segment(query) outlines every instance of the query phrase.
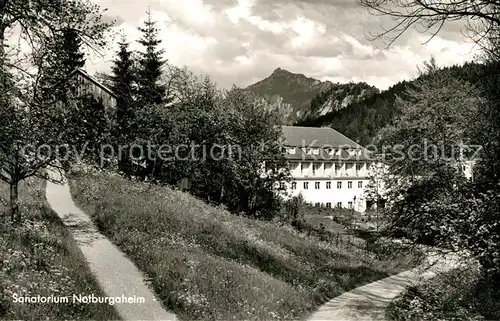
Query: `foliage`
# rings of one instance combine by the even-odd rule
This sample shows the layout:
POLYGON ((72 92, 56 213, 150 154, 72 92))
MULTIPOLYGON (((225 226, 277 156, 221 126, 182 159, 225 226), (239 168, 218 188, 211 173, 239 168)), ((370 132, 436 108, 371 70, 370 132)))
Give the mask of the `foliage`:
MULTIPOLYGON (((399 100, 401 113, 394 125, 385 129, 382 134, 382 142, 400 148, 388 156, 390 174, 385 185, 391 187, 387 196, 392 204, 387 213, 390 223, 388 229, 393 235, 405 236, 415 241, 459 251, 467 250, 480 263, 484 280, 489 280, 495 286, 499 286, 500 265, 498 229, 499 224, 498 209, 498 179, 493 175, 475 175, 474 181, 469 181, 464 178, 460 168, 462 161, 471 155, 460 150, 462 144, 475 144, 485 137, 478 131, 490 131, 495 126, 488 121, 483 122, 480 130, 469 120, 480 117, 485 111, 497 108, 484 103, 489 98, 484 93, 487 86, 480 82, 475 86, 444 77, 430 63, 427 72, 428 77, 416 88, 408 92, 406 100, 399 100), (439 151, 430 153, 425 148, 425 144, 438 146, 439 151)), ((495 161, 490 162, 486 156, 476 166, 481 171, 495 169, 495 161)), ((482 140, 487 149, 480 153, 491 152, 495 145, 495 136, 482 140)))
POLYGON ((0 179, 9 184, 11 193, 11 219, 20 219, 18 208, 18 183, 31 176, 46 177, 40 170, 53 161, 57 155, 56 148, 69 142, 65 141, 66 132, 71 129, 66 126, 69 111, 74 107, 69 82, 58 82, 59 77, 65 78, 70 69, 82 62, 72 60, 81 57, 78 48, 81 42, 88 46, 100 47, 105 43, 104 34, 111 24, 101 22, 99 7, 87 2, 79 1, 67 1, 35 0, 26 5, 25 1, 11 0, 0 3, 0 89, 2 98, 0 102, 0 179), (20 28, 20 40, 17 45, 6 47, 5 35, 16 28, 20 28), (21 44, 27 44, 29 49, 19 51, 21 44), (61 66, 65 62, 72 66, 61 66), (56 69, 61 72, 55 74, 56 69))
POLYGON ((74 131, 68 132, 65 136, 65 141, 71 144, 71 148, 79 154, 69 153, 72 158, 68 158, 67 162, 71 163, 80 162, 87 162, 96 166, 107 165, 103 161, 107 155, 102 154, 107 150, 103 147, 113 141, 112 132, 115 123, 109 114, 111 113, 104 105, 102 101, 89 94, 72 98, 73 102, 73 106, 66 106, 69 114, 66 123, 67 127, 74 129, 74 131))
POLYGON ((138 176, 160 184, 175 186, 187 180, 189 184, 190 192, 214 204, 225 204, 231 211, 265 219, 269 219, 278 214, 280 202, 275 186, 280 181, 284 181, 288 175, 280 169, 286 168, 279 144, 281 136, 280 128, 274 126, 272 113, 266 109, 256 97, 236 88, 227 92, 219 91, 207 76, 201 81, 188 72, 183 71, 169 75, 177 85, 176 92, 170 92, 173 102, 153 105, 137 113, 137 121, 145 126, 138 128, 135 144, 142 146, 143 155, 134 155, 143 165, 138 171, 138 176), (263 176, 262 166, 265 161, 268 166, 268 172, 263 176))
POLYGON ((54 95, 53 90, 57 88, 62 100, 64 97, 66 86, 60 86, 64 83, 68 82, 70 75, 75 69, 85 67, 85 55, 82 51, 82 41, 77 31, 69 27, 64 27, 61 31, 57 32, 47 45, 46 56, 44 60, 47 65, 47 71, 43 76, 42 82, 46 95, 54 95))
POLYGON ((490 285, 482 280, 480 273, 472 267, 456 269, 439 275, 431 280, 419 285, 411 286, 402 294, 395 299, 389 306, 386 313, 389 319, 402 321, 411 320, 497 320, 500 316, 500 308, 495 291, 490 285))

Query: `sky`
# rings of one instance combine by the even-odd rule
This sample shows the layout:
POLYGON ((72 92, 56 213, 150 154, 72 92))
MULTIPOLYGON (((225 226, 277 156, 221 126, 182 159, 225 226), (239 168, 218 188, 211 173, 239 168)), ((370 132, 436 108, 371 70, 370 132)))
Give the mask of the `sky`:
MULTIPOLYGON (((328 80, 335 82, 363 81, 383 90, 401 80, 414 78, 417 74, 417 68, 434 55, 439 66, 450 65, 472 60, 476 52, 474 45, 464 36, 459 23, 445 25, 439 35, 424 45, 429 36, 411 29, 387 50, 383 42, 367 40, 367 34, 382 31, 381 26, 389 26, 391 21, 387 18, 372 15, 353 0, 158 0, 154 1, 140 0, 91 0, 106 9, 106 18, 112 18, 116 21, 112 34, 125 33, 132 49, 141 50, 136 41, 141 35, 137 29, 147 17, 146 10, 150 9, 160 31, 159 35, 169 63, 181 67, 186 67, 196 74, 207 74, 220 88, 229 88, 234 84, 242 88, 268 77, 277 67, 324 81, 328 80)), ((108 49, 102 52, 102 56, 89 58, 86 68, 90 72, 108 72, 119 37, 115 37, 115 41, 111 41, 108 49)))

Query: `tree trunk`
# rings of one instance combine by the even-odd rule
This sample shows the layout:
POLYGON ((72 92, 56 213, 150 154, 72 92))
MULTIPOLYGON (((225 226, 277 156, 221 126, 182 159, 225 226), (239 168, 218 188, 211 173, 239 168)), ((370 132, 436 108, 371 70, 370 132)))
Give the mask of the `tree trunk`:
POLYGON ((18 183, 19 182, 15 182, 10 184, 10 203, 11 221, 13 222, 17 221, 15 220, 20 221, 19 204, 18 183))

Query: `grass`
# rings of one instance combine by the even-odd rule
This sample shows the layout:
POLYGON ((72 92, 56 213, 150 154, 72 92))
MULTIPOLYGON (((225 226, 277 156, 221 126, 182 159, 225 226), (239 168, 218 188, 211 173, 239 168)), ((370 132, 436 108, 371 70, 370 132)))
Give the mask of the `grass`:
POLYGON ((482 280, 479 270, 471 265, 443 273, 424 283, 410 287, 390 304, 386 311, 387 319, 401 321, 426 320, 500 320, 500 290, 492 289, 491 283, 482 280))
POLYGON ((379 279, 408 268, 408 260, 377 260, 375 254, 356 247, 339 247, 328 241, 320 241, 317 237, 298 232, 288 225, 281 226, 276 223, 258 221, 231 214, 219 208, 213 207, 185 193, 167 188, 127 180, 114 176, 81 175, 70 180, 71 191, 78 205, 92 216, 98 228, 126 253, 149 278, 154 289, 166 308, 176 313, 183 319, 224 320, 286 320, 302 318, 329 299, 355 287, 379 279))
MULTIPOLYGON (((98 296, 104 295, 91 273, 83 255, 62 223, 45 201, 44 182, 40 180, 31 180, 21 186, 20 193, 21 197, 20 204, 22 215, 22 224, 13 227, 10 222, 0 219, 0 319, 5 320, 9 319, 40 320, 44 319, 55 320, 83 319, 101 320, 120 319, 113 307, 106 304, 73 304, 71 300, 67 303, 25 303, 15 302, 15 297, 35 296, 46 297, 70 297, 74 294, 94 294, 98 296)), ((0 213, 5 213, 7 208, 4 200, 8 199, 8 187, 0 183, 0 213)))

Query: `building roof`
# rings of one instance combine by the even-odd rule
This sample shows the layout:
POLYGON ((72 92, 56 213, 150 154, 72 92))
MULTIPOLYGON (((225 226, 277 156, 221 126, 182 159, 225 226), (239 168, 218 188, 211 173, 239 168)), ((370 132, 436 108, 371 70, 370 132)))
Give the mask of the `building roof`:
POLYGON ((304 147, 333 147, 354 148, 359 149, 363 147, 347 137, 332 128, 326 127, 318 128, 320 127, 311 127, 289 126, 282 126, 282 130, 285 140, 285 146, 304 147))
POLYGON ((78 68, 71 73, 69 77, 71 78, 74 74, 78 73, 84 77, 88 80, 93 83, 99 87, 104 91, 116 99, 116 96, 114 92, 109 88, 103 84, 94 77, 90 75, 82 69, 78 68))
POLYGON ((285 140, 283 145, 289 149, 294 148, 294 154, 286 153, 285 158, 291 160, 314 161, 314 160, 331 161, 360 161, 373 160, 373 155, 366 149, 344 135, 331 128, 306 127, 292 126, 282 126, 282 130, 285 140), (317 154, 307 153, 307 149, 319 149, 317 154), (349 150, 357 150, 362 153, 355 155, 349 154, 349 150), (330 154, 330 149, 336 149, 340 154, 330 154))

